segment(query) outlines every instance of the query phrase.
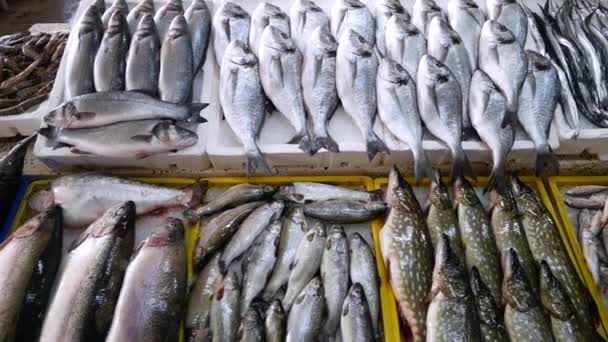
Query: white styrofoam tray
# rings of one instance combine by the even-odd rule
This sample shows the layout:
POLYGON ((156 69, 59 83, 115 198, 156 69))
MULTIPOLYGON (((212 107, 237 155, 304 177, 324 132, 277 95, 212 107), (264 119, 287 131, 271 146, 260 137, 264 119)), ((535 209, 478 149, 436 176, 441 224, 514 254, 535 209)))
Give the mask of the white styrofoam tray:
MULTIPOLYGON (((47 139, 39 135, 34 148, 34 155, 51 168, 60 170, 69 169, 74 166, 95 167, 125 167, 171 169, 194 169, 203 170, 208 169, 211 165, 205 151, 209 126, 209 122, 198 125, 196 132, 199 140, 195 145, 177 152, 153 155, 143 159, 123 158, 115 158, 93 155, 73 154, 66 147, 54 150, 48 145, 47 139)), ((211 77, 207 77, 215 63, 212 55, 208 55, 205 64, 195 77, 193 87, 193 102, 211 103, 211 89, 216 88, 211 77)), ((47 109, 54 108, 66 100, 64 92, 66 55, 64 54, 56 77, 56 81, 48 101, 47 109)), ((73 28, 83 12, 92 4, 94 0, 88 0, 81 2, 75 16, 73 28)), ((209 120, 213 107, 209 106, 201 112, 202 116, 209 120)), ((72 30, 68 39, 66 50, 70 48, 77 31, 72 30)), ((129 0, 128 3, 130 10, 137 4, 138 0, 129 0)), ((165 1, 155 1, 156 11, 163 5, 165 1)), ((184 0, 183 4, 185 9, 190 4, 191 0, 184 0)), ((106 8, 110 8, 111 2, 106 2, 106 8)))
POLYGON ((564 113, 560 112, 555 114, 560 116, 556 119, 560 143, 560 154, 573 155, 578 155, 585 151, 592 154, 596 154, 600 160, 608 160, 608 149, 605 148, 608 146, 608 128, 601 128, 594 125, 581 113, 579 117, 580 127, 580 131, 578 137, 573 137, 573 130, 567 125, 564 113))

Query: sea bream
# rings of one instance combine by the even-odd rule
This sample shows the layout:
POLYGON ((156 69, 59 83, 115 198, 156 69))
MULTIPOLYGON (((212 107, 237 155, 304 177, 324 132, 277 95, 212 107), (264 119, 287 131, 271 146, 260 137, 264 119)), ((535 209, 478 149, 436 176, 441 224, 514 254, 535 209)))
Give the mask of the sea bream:
POLYGON ((206 58, 208 45, 210 40, 211 28, 211 13, 204 0, 194 0, 186 10, 184 15, 188 25, 189 29, 193 54, 193 71, 195 75, 204 65, 206 58))
POLYGON ((337 90, 345 111, 355 122, 361 133, 366 143, 367 156, 370 161, 380 152, 389 152, 388 148, 376 134, 373 128, 377 110, 376 81, 378 62, 373 49, 373 44, 355 31, 350 28, 340 39, 337 51, 336 64, 337 90))
POLYGON ((433 18, 436 17, 444 18, 444 15, 441 9, 434 0, 416 0, 413 6, 412 13, 412 22, 426 37, 428 32, 428 26, 433 18))
POLYGON ((99 10, 95 5, 90 5, 80 18, 75 28, 78 33, 71 39, 65 52, 66 56, 65 98, 71 98, 83 94, 90 93, 95 91, 94 80, 94 65, 95 59, 104 30, 100 17, 99 10))
POLYGON ((311 142, 306 123, 306 109, 304 103, 302 84, 302 55, 297 49, 294 42, 288 34, 271 24, 266 27, 261 37, 259 49, 259 66, 261 82, 267 96, 279 112, 287 118, 294 131, 294 136, 288 143, 299 143, 299 148, 305 152, 311 152, 311 142))
POLYGON ((133 31, 133 34, 127 57, 125 73, 125 89, 128 91, 137 91, 152 95, 154 96, 158 94, 158 81, 160 70, 160 53, 161 45, 153 18, 152 14, 144 14, 137 26, 137 30, 133 31))
POLYGON ((397 14, 404 14, 407 12, 405 10, 398 0, 382 0, 377 2, 375 9, 376 27, 376 47, 381 57, 385 57, 387 55, 386 46, 386 26, 391 17, 397 14))
POLYGON ((178 14, 171 23, 162 43, 160 55, 159 94, 161 100, 176 103, 184 103, 191 98, 192 86, 194 77, 193 48, 190 36, 188 24, 184 16, 178 14))
POLYGON ((427 53, 427 41, 424 34, 416 26, 411 23, 411 19, 409 15, 405 14, 396 14, 391 17, 386 24, 386 41, 387 57, 398 63, 407 70, 408 74, 416 81, 418 68, 421 57, 427 53))
MULTIPOLYGON (((115 12, 121 12, 126 17, 129 12, 128 4, 126 0, 114 0, 112 4, 108 9, 104 11, 101 17, 102 23, 104 28, 107 28, 110 20, 112 16, 115 12)), ((101 15, 102 8, 101 6, 97 8, 100 10, 101 15)), ((105 2, 103 6, 105 8, 105 2)))
POLYGON ((508 0, 487 0, 487 7, 488 19, 496 21, 502 24, 513 33, 520 45, 525 47, 528 29, 528 22, 526 14, 518 1, 508 0))
MULTIPOLYGON (((249 48, 246 42, 236 40, 229 45, 220 70, 220 101, 224 116, 236 136, 243 145, 246 153, 246 169, 248 175, 253 175, 258 167, 263 167, 267 173, 272 173, 257 144, 258 136, 266 114, 266 98, 260 80, 258 59, 249 48)), ((218 36, 217 29, 214 36, 218 36)))
POLYGON ((337 41, 340 42, 343 36, 350 30, 352 30, 365 39, 372 47, 375 45, 376 35, 376 31, 375 20, 372 14, 366 5, 359 0, 338 0, 334 2, 331 12, 331 33, 335 36, 337 41))
POLYGON ((126 18, 131 34, 134 35, 137 29, 142 18, 146 15, 150 15, 153 23, 153 19, 155 12, 154 0, 141 0, 133 9, 128 12, 126 18))
POLYGON ((288 35, 290 35, 290 23, 289 18, 286 13, 282 11, 280 7, 271 4, 266 2, 260 2, 253 12, 252 11, 251 27, 249 35, 249 45, 253 52, 259 57, 260 43, 264 31, 267 26, 271 25, 288 35))
POLYGON ((337 42, 330 32, 328 26, 324 25, 316 28, 307 37, 306 41, 310 48, 303 50, 302 81, 302 86, 305 105, 312 120, 312 141, 311 152, 315 153, 322 148, 335 153, 339 152, 339 146, 327 132, 327 126, 337 107, 339 101, 336 86, 336 55, 338 46, 337 42))
POLYGON ((183 5, 181 0, 166 0, 165 4, 158 9, 155 13, 154 18, 161 42, 165 39, 165 35, 169 30, 170 25, 175 17, 184 13, 183 5))
POLYGON ((230 1, 225 1, 217 10, 213 18, 213 44, 217 65, 221 67, 224 55, 230 43, 237 40, 247 45, 249 36, 251 17, 242 7, 230 1))
POLYGON ((309 42, 312 38, 313 32, 320 27, 326 27, 328 31, 330 27, 330 21, 327 15, 315 2, 308 0, 295 0, 290 10, 291 30, 292 39, 293 39, 301 53, 305 56, 308 45, 315 46, 315 44, 310 44, 309 42))
POLYGON ((469 57, 470 63, 470 70, 474 71, 477 69, 478 61, 478 53, 479 39, 482 26, 486 21, 484 13, 473 0, 450 0, 448 4, 448 16, 450 26, 457 32, 460 37, 469 57))

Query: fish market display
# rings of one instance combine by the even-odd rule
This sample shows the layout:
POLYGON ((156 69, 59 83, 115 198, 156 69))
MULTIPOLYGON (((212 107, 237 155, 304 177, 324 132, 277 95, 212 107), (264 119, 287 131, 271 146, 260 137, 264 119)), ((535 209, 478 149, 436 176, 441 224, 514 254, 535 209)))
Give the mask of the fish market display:
MULTIPOLYGON (((224 59, 224 54, 230 44, 235 41, 239 41, 247 46, 251 21, 251 16, 240 6, 230 1, 225 1, 216 11, 213 20, 213 42, 216 59, 217 64, 221 67, 224 59)), ((225 112, 225 107, 222 103, 225 112)))
POLYGON ((488 19, 496 21, 500 23, 513 33, 518 42, 522 47, 525 46, 527 37, 528 25, 526 14, 520 5, 518 1, 498 0, 487 0, 487 7, 488 19))
POLYGON ((241 183, 228 189, 220 195, 196 210, 193 214, 199 216, 209 216, 226 209, 232 208, 248 202, 258 201, 269 197, 277 192, 277 188, 273 186, 263 185, 257 185, 246 183, 241 183))
POLYGON ((181 14, 174 17, 163 40, 160 53, 161 57, 159 80, 159 92, 161 100, 176 103, 185 103, 191 96, 192 83, 194 77, 193 48, 188 26, 186 19, 181 14))
POLYGON ((117 10, 111 15, 94 61, 94 76, 95 90, 99 92, 124 90, 125 84, 125 72, 127 52, 130 44, 130 34, 128 25, 124 13, 117 10))
POLYGON ((376 36, 375 31, 376 27, 374 17, 366 5, 361 0, 338 0, 334 2, 331 12, 331 30, 337 41, 341 41, 342 37, 347 34, 350 29, 363 38, 372 48, 375 44, 376 36))
POLYGON ((182 0, 167 0, 164 5, 160 7, 157 11, 154 16, 154 20, 156 24, 159 34, 161 41, 165 38, 166 33, 170 30, 170 27, 175 17, 179 15, 184 15, 184 10, 182 0))
MULTIPOLYGON (((320 27, 324 27, 326 29, 330 29, 330 20, 327 14, 315 3, 309 0, 295 0, 290 10, 291 34, 296 45, 302 54, 306 57, 306 51, 309 44, 314 47, 315 43, 309 43, 312 39, 313 32, 320 27)), ((303 77, 307 74, 304 72, 303 77)))
POLYGON ((249 35, 249 43, 250 47, 257 56, 261 57, 259 52, 260 50, 261 40, 266 27, 268 26, 272 26, 289 36, 290 34, 290 20, 286 13, 276 6, 265 2, 261 2, 252 13, 251 28, 249 35))
POLYGON ((4 223, 9 213, 18 190, 19 183, 23 173, 24 160, 29 146, 36 136, 35 134, 20 141, 4 156, 0 160, 0 223, 4 223))
POLYGON ((152 14, 147 13, 142 16, 137 25, 132 31, 131 43, 127 57, 125 73, 125 89, 130 92, 130 90, 143 92, 155 96, 158 92, 158 81, 160 69, 160 40, 154 22, 152 14))
MULTIPOLYGON (((125 17, 129 11, 128 5, 126 0, 114 0, 111 6, 104 11, 105 5, 105 1, 103 6, 99 5, 98 9, 100 12, 103 28, 107 28, 110 20, 114 13, 118 12, 122 12, 125 17)), ((101 1, 96 1, 96 6, 101 1)))
POLYGON ((486 19, 484 13, 474 1, 466 0, 453 0, 448 2, 448 10, 447 12, 450 26, 458 35, 466 49, 470 64, 470 70, 474 72, 477 68, 478 64, 478 53, 479 39, 482 26, 486 19))
POLYGON ((443 18, 444 16, 441 9, 434 0, 415 0, 412 10, 412 23, 417 27, 419 31, 423 33, 426 38, 428 31, 428 26, 431 21, 434 17, 438 17, 443 18))
POLYGON ((386 31, 387 22, 391 19, 391 17, 397 14, 401 14, 410 15, 406 14, 405 10, 398 0, 382 0, 377 3, 375 8, 376 26, 376 46, 379 53, 381 57, 387 56, 386 38, 387 29, 386 31))
POLYGON ((209 43, 211 31, 211 22, 212 20, 210 12, 204 0, 192 1, 191 5, 187 8, 184 15, 188 25, 190 35, 193 54, 193 74, 196 74, 202 67, 206 60, 207 48, 209 43))
POLYGON ((141 20, 144 16, 149 15, 153 18, 155 13, 155 8, 153 0, 141 0, 137 5, 130 10, 126 16, 126 19, 129 27, 129 31, 134 35, 138 27, 141 20))
POLYGON ((427 52, 427 41, 424 34, 412 23, 409 14, 404 13, 402 14, 393 14, 386 24, 386 31, 385 35, 386 45, 386 57, 398 63, 405 68, 412 79, 416 81, 418 68, 420 60, 427 52))

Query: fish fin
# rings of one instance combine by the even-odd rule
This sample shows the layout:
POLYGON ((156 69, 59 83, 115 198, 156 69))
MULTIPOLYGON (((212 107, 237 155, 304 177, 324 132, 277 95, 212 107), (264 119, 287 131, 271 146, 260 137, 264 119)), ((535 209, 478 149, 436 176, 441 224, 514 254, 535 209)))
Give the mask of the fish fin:
POLYGON ((80 150, 76 148, 71 148, 70 151, 71 153, 76 154, 84 155, 88 154, 89 155, 94 154, 92 153, 80 150))
POLYGON ((288 144, 294 144, 298 143, 299 144, 299 148, 303 151, 311 154, 312 156, 313 146, 308 132, 307 130, 303 132, 305 133, 297 134, 288 141, 288 144))
POLYGON ((51 142, 53 142, 56 140, 57 136, 60 131, 60 129, 55 127, 50 126, 41 128, 36 132, 51 142))
POLYGON ((549 144, 547 144, 537 149, 537 155, 535 169, 537 176, 556 175, 559 173, 559 165, 558 161, 553 154, 553 152, 549 144))
POLYGON ((224 33, 226 34, 227 40, 229 42, 231 41, 231 37, 230 22, 229 18, 226 18, 221 21, 224 33))
POLYGON ((420 180, 425 177, 430 179, 433 175, 433 171, 432 166, 430 162, 426 153, 422 147, 415 157, 415 174, 416 184, 420 184, 420 180))
POLYGON ((270 62, 270 76, 273 80, 275 82, 279 83, 282 89, 284 86, 284 78, 283 71, 280 58, 279 56, 272 56, 270 62))
POLYGON ((204 118, 200 116, 200 111, 201 111, 207 107, 209 105, 206 103, 190 103, 188 106, 188 110, 190 114, 189 118, 185 121, 189 122, 198 123, 204 123, 208 121, 204 118))
POLYGON ((96 114, 95 112, 76 112, 78 113, 74 113, 73 116, 75 119, 80 120, 86 121, 95 118, 96 114))
POLYGON ((454 159, 452 163, 451 174, 451 178, 452 182, 456 180, 465 176, 469 176, 474 177, 474 174, 467 156, 464 151, 461 149, 452 155, 454 159))
POLYGON ((505 166, 501 164, 502 165, 495 165, 491 172, 490 176, 488 180, 488 183, 482 192, 485 194, 490 190, 494 189, 501 194, 506 194, 506 173, 505 166))
POLYGON ((314 151, 313 154, 317 152, 322 148, 324 148, 329 151, 334 153, 338 153, 339 151, 339 146, 335 140, 328 135, 320 137, 315 135, 314 140, 312 146, 313 146, 312 151, 314 151))
POLYGON ((257 146, 256 149, 246 153, 246 157, 247 175, 249 177, 256 173, 256 169, 262 167, 267 174, 272 174, 272 171, 265 158, 257 146))
POLYGON ((315 87, 319 76, 321 72, 322 65, 323 59, 322 57, 315 56, 314 59, 314 66, 313 71, 314 69, 313 80, 313 87, 315 87))
POLYGON ((370 162, 379 152, 386 152, 387 154, 391 154, 388 148, 382 140, 372 131, 367 139, 366 145, 367 153, 370 162))
POLYGON ((348 61, 348 65, 349 71, 347 75, 348 76, 350 77, 350 85, 354 87, 355 82, 357 75, 357 65, 356 60, 351 60, 353 61, 348 61))
POLYGON ((202 181, 191 185, 183 189, 184 193, 182 197, 181 195, 180 202, 184 201, 183 205, 189 208, 193 208, 203 203, 203 200, 208 189, 208 181, 202 181))
POLYGON ((148 143, 153 140, 153 135, 133 135, 135 136, 131 136, 130 139, 131 140, 135 142, 144 142, 148 143))

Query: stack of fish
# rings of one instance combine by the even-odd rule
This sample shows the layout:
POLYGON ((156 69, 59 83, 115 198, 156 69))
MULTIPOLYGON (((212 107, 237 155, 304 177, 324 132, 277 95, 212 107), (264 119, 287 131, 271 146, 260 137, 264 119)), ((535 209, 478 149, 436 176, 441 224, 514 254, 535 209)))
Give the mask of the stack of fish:
POLYGON ((560 92, 558 75, 549 58, 524 49, 528 30, 528 8, 513 1, 488 0, 488 18, 473 1, 451 0, 445 14, 433 0, 416 0, 411 16, 397 0, 383 0, 367 5, 359 0, 335 0, 330 17, 311 0, 295 0, 288 16, 280 7, 262 2, 250 16, 241 6, 229 1, 222 4, 214 16, 214 48, 220 70, 220 100, 226 120, 246 149, 248 173, 259 167, 268 168, 256 141, 269 104, 287 117, 295 133, 290 143, 299 143, 301 149, 312 154, 323 148, 336 153, 340 147, 327 133, 327 124, 339 102, 361 131, 370 160, 379 152, 388 152, 387 146, 373 131, 376 112, 390 133, 410 147, 416 159, 416 177, 431 176, 431 169, 422 146, 423 126, 450 149, 453 159, 452 175, 456 177, 472 173, 461 141, 478 134, 493 152, 494 164, 492 183, 504 188, 504 163, 514 140, 514 127, 519 124, 534 143, 538 153, 536 172, 557 172, 557 166, 548 143, 548 133, 560 92))
POLYGON ((0 37, 0 116, 21 114, 31 107, 39 104, 47 99, 54 83, 55 78, 66 44, 67 34, 62 32, 54 33, 39 33, 33 35, 21 32, 0 37))
POLYGON ((205 60, 211 25, 211 17, 204 0, 194 0, 185 12, 180 0, 169 0, 155 12, 153 0, 143 0, 130 11, 125 0, 116 0, 113 5, 104 12, 103 1, 91 5, 80 18, 69 41, 64 62, 65 66, 64 102, 44 117, 44 122, 48 127, 41 129, 40 134, 46 137, 54 148, 71 147, 72 153, 87 153, 103 156, 141 159, 154 154, 173 152, 192 146, 197 143, 196 124, 206 121, 198 114, 207 105, 198 103, 191 103, 193 80, 205 60))
POLYGON ((608 204, 608 186, 600 185, 585 185, 565 189, 562 193, 564 202, 568 207, 568 214, 575 230, 575 234, 579 245, 598 292, 602 295, 604 306, 608 308, 608 204))
POLYGON ((513 176, 511 182, 511 192, 493 191, 491 216, 487 214, 473 187, 463 178, 454 181, 455 211, 448 190, 437 174, 434 178, 430 190, 426 217, 409 185, 394 168, 390 175, 386 198, 390 210, 385 224, 380 231, 380 244, 392 287, 400 309, 414 341, 482 340, 487 341, 597 341, 594 322, 595 308, 590 295, 577 274, 551 216, 533 191, 513 176))
POLYGON ((379 336, 380 310, 378 277, 373 249, 362 235, 340 224, 367 222, 384 212, 386 207, 377 194, 325 184, 302 182, 277 188, 263 185, 241 184, 231 187, 202 207, 190 213, 190 217, 205 217, 194 251, 194 268, 199 271, 191 292, 185 322, 185 341, 234 341, 238 335, 243 341, 245 336, 258 336, 253 340, 282 341, 314 341, 320 338, 331 340, 340 335, 344 341, 373 340, 379 336), (339 224, 326 226, 325 221, 339 224), (313 223, 311 218, 320 219, 313 223))

